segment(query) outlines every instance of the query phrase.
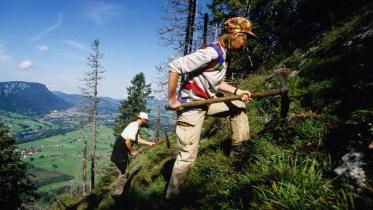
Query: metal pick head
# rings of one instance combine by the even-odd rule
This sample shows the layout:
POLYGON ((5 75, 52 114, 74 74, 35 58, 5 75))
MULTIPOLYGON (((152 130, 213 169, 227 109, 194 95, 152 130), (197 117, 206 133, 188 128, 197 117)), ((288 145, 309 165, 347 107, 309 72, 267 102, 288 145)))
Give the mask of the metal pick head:
POLYGON ((287 89, 286 84, 286 80, 288 77, 289 73, 289 69, 285 67, 283 67, 278 69, 277 68, 276 72, 279 76, 281 88, 288 90, 287 89))

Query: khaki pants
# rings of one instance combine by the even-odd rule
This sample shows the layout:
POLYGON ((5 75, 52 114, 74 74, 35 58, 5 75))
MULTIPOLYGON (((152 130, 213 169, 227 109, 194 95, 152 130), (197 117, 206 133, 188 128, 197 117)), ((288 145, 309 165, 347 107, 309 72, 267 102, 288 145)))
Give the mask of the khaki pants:
POLYGON ((250 134, 248 118, 245 112, 246 106, 242 101, 231 101, 233 102, 211 104, 207 110, 191 111, 188 114, 188 111, 184 112, 178 116, 176 129, 177 141, 177 145, 179 149, 175 164, 174 165, 172 173, 166 194, 166 198, 169 198, 179 192, 179 188, 185 181, 186 177, 189 173, 191 168, 197 157, 201 131, 205 115, 220 117, 229 117, 232 133, 232 144, 239 144, 249 139, 250 138, 250 134))

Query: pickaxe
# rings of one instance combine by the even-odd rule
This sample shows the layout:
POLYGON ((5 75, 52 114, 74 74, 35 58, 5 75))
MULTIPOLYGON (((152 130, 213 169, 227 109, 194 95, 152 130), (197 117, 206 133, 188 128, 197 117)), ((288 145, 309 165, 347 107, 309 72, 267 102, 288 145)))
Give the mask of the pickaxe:
POLYGON ((157 146, 166 142, 168 150, 169 148, 170 150, 170 142, 168 136, 168 134, 164 131, 165 136, 164 139, 152 145, 139 150, 138 153, 140 154, 153 148, 157 146))
MULTIPOLYGON (((277 72, 279 76, 281 87, 281 88, 260 92, 252 93, 251 96, 253 98, 260 98, 277 95, 285 95, 289 92, 286 86, 286 79, 289 73, 289 69, 287 68, 280 68, 277 72)), ((241 100, 242 96, 243 95, 236 95, 232 96, 228 96, 209 99, 192 101, 180 105, 184 108, 196 107, 214 103, 227 102, 237 100, 241 100)), ((167 104, 165 107, 166 110, 170 110, 170 108, 167 104)))

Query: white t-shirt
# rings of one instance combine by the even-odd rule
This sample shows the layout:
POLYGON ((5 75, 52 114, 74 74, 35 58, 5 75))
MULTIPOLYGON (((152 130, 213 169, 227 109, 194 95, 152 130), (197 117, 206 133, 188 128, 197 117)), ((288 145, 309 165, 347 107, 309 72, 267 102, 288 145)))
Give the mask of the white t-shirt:
POLYGON ((137 122, 135 121, 127 125, 127 127, 125 128, 121 134, 122 138, 125 139, 129 139, 133 141, 136 141, 137 139, 139 128, 139 126, 137 122))

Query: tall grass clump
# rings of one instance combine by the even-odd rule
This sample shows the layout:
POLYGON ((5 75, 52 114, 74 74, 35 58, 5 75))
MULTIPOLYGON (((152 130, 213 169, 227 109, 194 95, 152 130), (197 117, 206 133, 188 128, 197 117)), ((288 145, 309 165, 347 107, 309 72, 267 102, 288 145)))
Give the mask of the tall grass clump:
MULTIPOLYGON (((261 209, 350 209, 354 206, 352 201, 353 195, 342 189, 335 189, 331 180, 324 177, 322 168, 317 161, 313 159, 290 158, 289 154, 284 151, 279 151, 280 155, 273 155, 269 158, 261 157, 247 169, 246 174, 240 177, 248 183, 251 183, 255 197, 250 206, 261 209)), ((330 163, 326 166, 331 167, 330 163)))

